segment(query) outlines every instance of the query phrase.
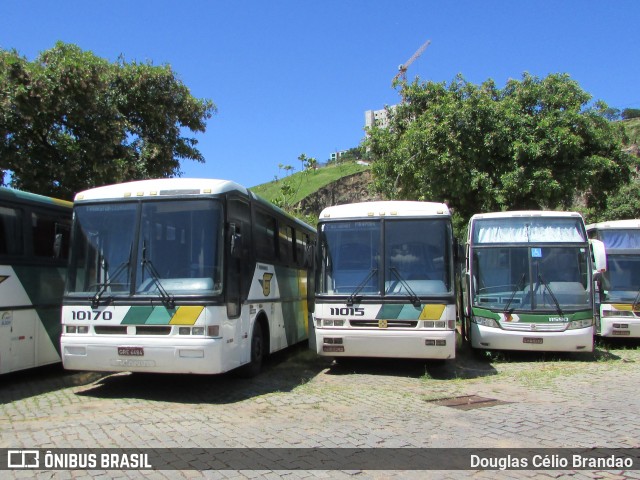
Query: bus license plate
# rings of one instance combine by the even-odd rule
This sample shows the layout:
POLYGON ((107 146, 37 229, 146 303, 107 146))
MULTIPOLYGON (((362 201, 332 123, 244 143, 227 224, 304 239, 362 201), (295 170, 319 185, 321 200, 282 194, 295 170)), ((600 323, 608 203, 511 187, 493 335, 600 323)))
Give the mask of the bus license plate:
POLYGON ((523 339, 523 343, 530 344, 543 344, 543 338, 535 337, 524 337, 523 339))
POLYGON ((137 357, 144 356, 144 352, 142 347, 118 347, 118 355, 125 356, 135 356, 137 357))

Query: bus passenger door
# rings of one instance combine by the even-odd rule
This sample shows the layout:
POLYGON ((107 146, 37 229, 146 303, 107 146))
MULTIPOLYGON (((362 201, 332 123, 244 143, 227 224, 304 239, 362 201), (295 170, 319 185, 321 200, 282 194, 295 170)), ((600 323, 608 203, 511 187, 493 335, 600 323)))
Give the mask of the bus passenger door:
MULTIPOLYGON (((249 341, 250 329, 250 322, 248 309, 242 310, 242 306, 248 295, 248 291, 253 274, 253 266, 251 244, 250 209, 249 203, 245 199, 232 197, 227 200, 227 223, 226 274, 225 284, 227 317, 233 323, 235 351, 243 344, 249 341)), ((239 362, 241 357, 234 357, 234 362, 239 362)))
POLYGON ((12 316, 10 329, 11 347, 10 371, 20 370, 36 366, 35 363, 35 336, 36 312, 32 309, 9 312, 12 316))

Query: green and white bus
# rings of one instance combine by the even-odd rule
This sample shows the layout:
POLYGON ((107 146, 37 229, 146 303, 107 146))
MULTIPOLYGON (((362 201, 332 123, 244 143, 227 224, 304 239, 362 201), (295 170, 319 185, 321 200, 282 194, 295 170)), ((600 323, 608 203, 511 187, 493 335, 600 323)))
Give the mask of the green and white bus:
POLYGON ((70 202, 6 188, 0 188, 0 374, 59 362, 60 314, 69 246, 69 236, 72 211, 70 202))
MULTIPOLYGON (((592 258, 583 220, 579 213, 550 211, 516 211, 473 215, 469 223, 466 250, 463 334, 474 349, 588 352, 593 351, 594 319, 594 290, 592 258)), ((601 245, 593 250, 598 264, 604 263, 601 245)))
POLYGON ((443 203, 403 201, 357 203, 326 208, 321 212, 318 228, 318 277, 316 281, 315 341, 318 355, 338 357, 378 357, 432 359, 451 359, 455 357, 456 335, 456 293, 454 277, 454 244, 450 211, 443 203))
POLYGON ((611 221, 587 225, 588 237, 604 242, 607 261, 607 269, 600 278, 600 300, 599 317, 596 322, 596 334, 603 337, 617 337, 640 338, 640 219, 611 221))
POLYGON ((65 368, 76 370, 217 374, 237 368, 249 376, 258 373, 265 355, 307 339, 313 298, 311 287, 315 230, 232 181, 176 178, 140 181, 96 188, 79 193, 75 199, 70 262, 62 311, 62 357, 65 368))

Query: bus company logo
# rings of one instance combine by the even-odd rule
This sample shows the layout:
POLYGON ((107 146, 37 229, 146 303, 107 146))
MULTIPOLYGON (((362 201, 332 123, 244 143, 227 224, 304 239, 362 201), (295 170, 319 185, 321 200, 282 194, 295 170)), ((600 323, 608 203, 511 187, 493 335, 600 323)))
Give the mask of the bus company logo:
POLYGON ((562 316, 563 317, 549 317, 548 321, 551 322, 568 322, 570 318, 566 317, 562 316))
POLYGON ((39 454, 39 450, 7 450, 7 468, 24 469, 36 469, 40 467, 39 454))
POLYGON ((384 319, 382 319, 378 321, 378 327, 382 329, 386 329, 388 326, 388 321, 384 319))
POLYGON ((0 326, 8 326, 12 324, 12 319, 13 319, 11 311, 7 311, 3 312, 1 317, 0 320, 0 326))
POLYGON ((262 280, 258 280, 262 287, 263 293, 265 297, 270 295, 271 291, 271 282, 273 275, 274 274, 268 273, 264 273, 263 276, 262 280))

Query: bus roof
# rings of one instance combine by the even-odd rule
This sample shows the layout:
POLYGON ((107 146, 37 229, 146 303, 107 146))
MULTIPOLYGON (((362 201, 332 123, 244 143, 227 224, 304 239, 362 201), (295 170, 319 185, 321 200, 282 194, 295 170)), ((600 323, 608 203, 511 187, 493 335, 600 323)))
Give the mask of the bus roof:
POLYGON ((515 211, 495 212, 474 214, 471 218, 471 220, 478 219, 488 219, 509 218, 532 217, 568 217, 583 218, 580 214, 576 212, 541 210, 531 210, 529 211, 515 211))
POLYGON ((0 187, 0 199, 6 199, 23 201, 27 201, 35 203, 54 205, 70 208, 72 207, 72 202, 45 196, 4 187, 0 187))
POLYGON ((342 219, 353 218, 398 217, 437 216, 451 216, 448 208, 445 203, 410 201, 374 201, 368 202, 354 203, 328 207, 323 210, 320 215, 320 221, 331 219, 342 219))
POLYGON ((587 230, 593 230, 616 229, 640 229, 640 220, 636 219, 630 219, 626 220, 621 220, 607 221, 598 223, 590 224, 586 226, 587 230))
POLYGON ((184 178, 162 178, 136 181, 98 187, 80 192, 75 197, 75 201, 79 201, 154 196, 208 194, 225 193, 231 191, 238 191, 248 195, 248 189, 232 181, 216 179, 184 178))

